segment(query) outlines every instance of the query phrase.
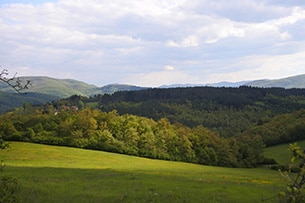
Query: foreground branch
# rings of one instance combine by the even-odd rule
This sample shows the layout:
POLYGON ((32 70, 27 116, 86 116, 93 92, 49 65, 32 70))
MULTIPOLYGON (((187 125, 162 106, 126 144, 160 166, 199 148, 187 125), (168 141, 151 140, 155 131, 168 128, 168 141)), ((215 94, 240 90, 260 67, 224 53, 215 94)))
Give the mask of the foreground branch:
POLYGON ((21 90, 28 89, 28 87, 32 84, 31 81, 32 80, 26 80, 26 82, 21 81, 19 77, 16 77, 17 73, 12 77, 8 77, 9 74, 7 69, 3 69, 0 73, 0 80, 2 81, 11 87, 17 92, 19 93, 21 90))

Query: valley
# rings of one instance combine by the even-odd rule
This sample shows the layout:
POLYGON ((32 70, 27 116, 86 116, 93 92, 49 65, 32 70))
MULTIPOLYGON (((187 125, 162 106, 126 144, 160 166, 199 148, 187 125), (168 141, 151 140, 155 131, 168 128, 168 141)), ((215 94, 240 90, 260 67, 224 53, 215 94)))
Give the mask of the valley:
MULTIPOLYGON (((42 92, 27 92, 19 94, 1 91, 1 107, 14 103, 15 109, 5 113, 4 109, 0 116, 0 137, 10 144, 10 148, 0 151, 1 157, 5 162, 4 174, 15 178, 19 181, 18 199, 23 202, 62 202, 66 201, 81 202, 85 200, 115 202, 119 201, 184 202, 188 200, 210 202, 255 202, 263 200, 277 203, 279 191, 285 190, 285 183, 277 170, 270 170, 270 166, 287 166, 290 158, 288 150, 289 143, 298 142, 302 147, 305 134, 305 90, 301 88, 286 89, 281 87, 270 87, 266 88, 246 86, 234 87, 214 87, 208 86, 161 88, 145 88, 122 85, 108 85, 102 94, 97 93, 102 89, 83 83, 79 84, 75 81, 64 80, 65 85, 83 92, 76 92, 70 97, 56 96, 56 91, 45 94, 49 89, 40 85, 42 92), (74 186, 69 189, 68 184, 74 186)), ((54 90, 60 90, 59 86, 48 87, 54 90)))

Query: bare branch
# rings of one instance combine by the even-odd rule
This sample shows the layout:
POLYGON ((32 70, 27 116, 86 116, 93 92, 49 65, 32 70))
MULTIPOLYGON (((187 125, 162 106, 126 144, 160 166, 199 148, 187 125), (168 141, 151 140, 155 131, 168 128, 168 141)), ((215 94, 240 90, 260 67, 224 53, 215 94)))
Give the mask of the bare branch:
POLYGON ((12 77, 8 77, 9 73, 7 69, 3 69, 0 73, 0 81, 4 82, 5 83, 9 86, 13 88, 16 92, 20 93, 21 90, 28 89, 28 87, 32 84, 31 80, 27 80, 25 84, 19 77, 16 78, 17 73, 12 77))

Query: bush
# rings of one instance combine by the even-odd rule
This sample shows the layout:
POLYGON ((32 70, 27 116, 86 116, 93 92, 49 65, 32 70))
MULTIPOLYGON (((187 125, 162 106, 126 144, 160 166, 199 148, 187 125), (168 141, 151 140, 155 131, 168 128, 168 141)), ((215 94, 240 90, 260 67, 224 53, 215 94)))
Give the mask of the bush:
POLYGON ((1 203, 5 203, 16 202, 16 192, 18 185, 17 181, 14 178, 6 176, 1 176, 0 179, 0 201, 1 203))
POLYGON ((16 202, 16 192, 18 185, 17 180, 14 178, 8 176, 4 176, 3 174, 3 170, 4 166, 1 160, 0 169, 0 203, 5 203, 16 202))

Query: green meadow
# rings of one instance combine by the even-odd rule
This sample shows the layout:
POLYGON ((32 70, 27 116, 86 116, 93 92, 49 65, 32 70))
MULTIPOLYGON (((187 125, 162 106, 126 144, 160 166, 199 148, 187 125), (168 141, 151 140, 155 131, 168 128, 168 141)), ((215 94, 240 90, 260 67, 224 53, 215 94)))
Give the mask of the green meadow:
POLYGON ((277 193, 285 186, 279 172, 264 168, 251 169, 223 168, 186 163, 156 160, 83 149, 17 142, 12 142, 9 149, 0 151, 0 156, 5 164, 4 174, 14 177, 18 180, 19 185, 17 194, 19 202, 139 202, 262 202, 278 202, 277 193))
MULTIPOLYGON (((288 165, 292 156, 291 152, 289 150, 289 145, 287 142, 286 144, 282 144, 270 147, 267 147, 264 151, 264 156, 268 158, 272 158, 276 160, 278 164, 283 165, 288 165)), ((303 150, 305 147, 305 140, 301 141, 298 141, 297 143, 303 150)))

